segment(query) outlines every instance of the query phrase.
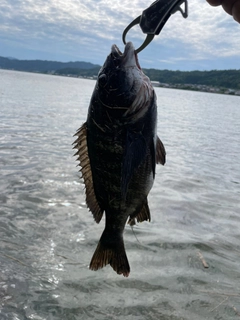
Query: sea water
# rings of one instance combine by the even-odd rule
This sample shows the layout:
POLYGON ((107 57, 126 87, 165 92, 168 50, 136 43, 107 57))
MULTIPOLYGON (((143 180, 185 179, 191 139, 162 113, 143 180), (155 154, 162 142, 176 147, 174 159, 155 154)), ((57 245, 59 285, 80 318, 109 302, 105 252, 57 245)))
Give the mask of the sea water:
POLYGON ((88 269, 91 258, 104 227, 104 220, 97 226, 85 203, 84 188, 72 150, 73 135, 86 119, 89 102, 95 84, 93 80, 62 77, 0 70, 0 320, 7 320, 81 320, 93 319, 142 320, 160 319, 164 320, 239 319, 240 315, 240 97, 169 89, 155 88, 158 101, 158 134, 166 147, 167 157, 166 166, 158 165, 154 186, 148 198, 152 221, 138 224, 133 230, 127 225, 124 235, 126 250, 131 268, 129 278, 118 275, 108 266, 95 272, 88 269))

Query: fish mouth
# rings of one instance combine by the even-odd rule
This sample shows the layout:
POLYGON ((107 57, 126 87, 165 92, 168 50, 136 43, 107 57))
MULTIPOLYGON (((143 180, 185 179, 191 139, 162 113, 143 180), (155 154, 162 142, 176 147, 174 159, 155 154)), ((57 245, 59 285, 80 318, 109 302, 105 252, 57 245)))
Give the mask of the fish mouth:
POLYGON ((140 64, 139 63, 137 54, 133 45, 132 42, 128 42, 125 46, 124 52, 122 53, 118 47, 114 44, 111 49, 111 53, 114 58, 119 59, 122 61, 122 65, 125 67, 136 67, 141 70, 140 64))

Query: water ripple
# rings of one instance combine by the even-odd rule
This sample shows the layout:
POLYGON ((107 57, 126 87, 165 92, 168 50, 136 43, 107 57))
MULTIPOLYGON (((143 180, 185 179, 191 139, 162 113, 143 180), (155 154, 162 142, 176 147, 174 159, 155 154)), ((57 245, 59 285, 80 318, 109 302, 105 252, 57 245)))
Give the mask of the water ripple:
POLYGON ((94 273, 87 268, 104 226, 104 221, 97 225, 86 207, 83 182, 78 175, 71 145, 75 131, 85 120, 94 82, 89 80, 58 77, 0 70, 3 81, 1 105, 0 150, 1 179, 0 190, 0 265, 0 317, 4 320, 20 320, 33 319, 37 320, 136 319, 187 320, 218 319, 238 319, 240 312, 240 271, 240 239, 239 232, 240 204, 239 200, 240 190, 239 162, 240 156, 239 98, 178 90, 156 89, 159 107, 158 132, 167 149, 167 162, 165 167, 158 166, 155 184, 149 196, 152 221, 139 224, 132 230, 128 225, 124 234, 126 249, 131 267, 130 277, 126 279, 115 274, 109 266, 94 273))

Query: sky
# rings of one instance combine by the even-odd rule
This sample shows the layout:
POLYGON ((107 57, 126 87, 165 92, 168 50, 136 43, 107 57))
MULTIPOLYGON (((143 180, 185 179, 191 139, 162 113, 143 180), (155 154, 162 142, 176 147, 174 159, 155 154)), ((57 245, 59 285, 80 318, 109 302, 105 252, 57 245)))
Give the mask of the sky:
MULTIPOLYGON (((122 41, 122 32, 130 22, 143 12, 154 1, 142 0, 34 0, 0 0, 0 56, 31 60, 35 59, 63 61, 84 61, 102 65, 110 52, 112 44, 116 44, 121 51, 125 50, 122 41)), ((240 69, 240 25, 220 7, 212 7, 204 0, 189 0, 189 17, 185 20, 179 12, 171 16, 161 32, 138 56, 141 68, 150 68, 189 71, 194 70, 213 70, 240 69)), ((145 36, 138 25, 127 33, 127 41, 132 41, 136 48, 144 41, 145 36)))

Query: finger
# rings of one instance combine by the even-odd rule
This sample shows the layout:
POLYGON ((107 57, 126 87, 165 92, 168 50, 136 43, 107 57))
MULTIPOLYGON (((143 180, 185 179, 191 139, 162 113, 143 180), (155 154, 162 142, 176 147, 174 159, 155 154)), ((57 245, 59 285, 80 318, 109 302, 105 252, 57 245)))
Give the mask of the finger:
POLYGON ((208 3, 213 6, 218 6, 222 4, 222 0, 207 0, 208 3))
POLYGON ((236 21, 240 23, 240 0, 238 1, 236 1, 233 7, 232 13, 233 17, 236 21))
POLYGON ((240 2, 237 0, 223 0, 222 2, 222 6, 225 11, 229 14, 232 15, 233 8, 237 2, 240 2))

